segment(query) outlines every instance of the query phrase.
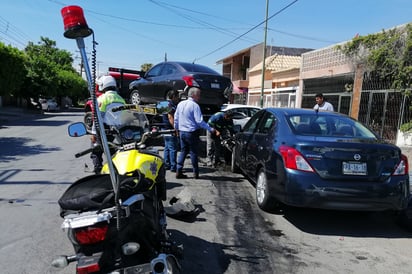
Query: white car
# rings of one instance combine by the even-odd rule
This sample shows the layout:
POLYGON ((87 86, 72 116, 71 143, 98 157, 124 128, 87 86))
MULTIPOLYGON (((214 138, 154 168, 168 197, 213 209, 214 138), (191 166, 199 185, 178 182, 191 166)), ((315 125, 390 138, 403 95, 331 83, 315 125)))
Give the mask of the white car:
POLYGON ((42 110, 45 111, 49 112, 50 111, 55 111, 59 110, 59 107, 55 99, 39 99, 39 101, 42 107, 42 110))
POLYGON ((240 125, 242 129, 243 127, 250 118, 261 109, 260 107, 248 105, 238 104, 225 104, 221 107, 221 111, 225 112, 226 111, 231 110, 233 113, 233 119, 234 125, 240 125))

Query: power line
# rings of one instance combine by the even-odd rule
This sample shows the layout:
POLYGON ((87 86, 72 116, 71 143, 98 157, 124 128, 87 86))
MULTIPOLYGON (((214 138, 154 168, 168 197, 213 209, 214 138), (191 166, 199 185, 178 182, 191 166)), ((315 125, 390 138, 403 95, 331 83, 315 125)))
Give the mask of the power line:
POLYGON ((283 31, 270 28, 268 28, 268 30, 279 33, 289 36, 294 37, 300 38, 304 39, 309 40, 320 42, 326 42, 324 43, 335 44, 339 42, 335 41, 331 41, 319 38, 318 38, 307 36, 296 34, 294 34, 286 32, 283 31))
MULTIPOLYGON (((178 11, 175 10, 177 9, 179 10, 184 9, 183 8, 172 5, 162 2, 152 0, 148 0, 151 2, 178 15, 179 16, 185 18, 190 21, 206 27, 210 27, 210 29, 214 30, 223 34, 225 34, 234 37, 238 36, 238 34, 228 30, 229 29, 219 27, 210 23, 188 15, 182 13, 178 11), (168 8, 171 7, 173 8, 168 8)), ((186 9, 185 10, 192 12, 199 13, 192 10, 186 9)), ((201 13, 199 14, 204 14, 205 16, 205 13, 201 13)), ((249 41, 251 41, 250 38, 249 41)))
MULTIPOLYGON (((232 40, 218 48, 205 55, 198 58, 195 58, 195 60, 199 60, 208 56, 220 50, 238 40, 245 35, 249 33, 257 28, 266 22, 266 20, 265 20, 253 27, 252 28, 241 35, 232 40)), ((279 14, 297 2, 299 0, 294 0, 294 1, 287 5, 283 8, 269 17, 268 18, 267 20, 269 20, 275 16, 279 14)))
POLYGON ((2 17, 0 15, 0 33, 4 34, 7 38, 8 39, 4 38, 2 39, 11 42, 9 43, 15 45, 17 44, 21 46, 21 47, 25 47, 27 43, 21 40, 23 39, 29 41, 30 39, 28 35, 27 35, 8 21, 2 17))

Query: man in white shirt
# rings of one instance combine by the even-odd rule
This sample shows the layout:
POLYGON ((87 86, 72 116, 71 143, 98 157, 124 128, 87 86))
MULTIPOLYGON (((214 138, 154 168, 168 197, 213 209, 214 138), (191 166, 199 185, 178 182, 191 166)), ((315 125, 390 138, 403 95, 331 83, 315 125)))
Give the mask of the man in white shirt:
POLYGON ((334 108, 332 104, 324 100, 324 97, 322 93, 319 93, 315 95, 316 105, 313 107, 315 110, 319 110, 332 111, 333 113, 334 109, 334 108))

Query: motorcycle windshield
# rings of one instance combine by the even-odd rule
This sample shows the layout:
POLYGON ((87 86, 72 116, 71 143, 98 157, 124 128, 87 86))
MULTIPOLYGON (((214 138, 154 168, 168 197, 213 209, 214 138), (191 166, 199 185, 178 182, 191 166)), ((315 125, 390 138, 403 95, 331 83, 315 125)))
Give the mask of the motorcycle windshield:
POLYGON ((105 113, 104 122, 105 124, 109 126, 113 126, 119 128, 129 126, 133 126, 140 127, 144 129, 148 129, 149 127, 149 122, 147 118, 145 113, 136 111, 131 109, 132 110, 126 109, 128 110, 122 110, 114 112, 110 111, 110 110, 105 113))

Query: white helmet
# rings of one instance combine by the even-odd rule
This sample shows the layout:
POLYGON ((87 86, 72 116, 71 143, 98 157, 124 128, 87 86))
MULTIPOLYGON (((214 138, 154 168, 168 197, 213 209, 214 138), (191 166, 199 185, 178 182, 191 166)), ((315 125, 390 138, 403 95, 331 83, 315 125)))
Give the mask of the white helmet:
POLYGON ((112 76, 108 75, 103 75, 105 76, 101 76, 96 82, 99 87, 99 91, 103 91, 105 89, 109 87, 113 87, 115 90, 116 86, 116 82, 114 78, 112 76))

